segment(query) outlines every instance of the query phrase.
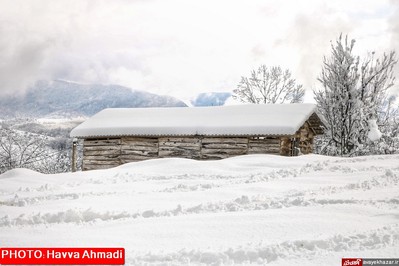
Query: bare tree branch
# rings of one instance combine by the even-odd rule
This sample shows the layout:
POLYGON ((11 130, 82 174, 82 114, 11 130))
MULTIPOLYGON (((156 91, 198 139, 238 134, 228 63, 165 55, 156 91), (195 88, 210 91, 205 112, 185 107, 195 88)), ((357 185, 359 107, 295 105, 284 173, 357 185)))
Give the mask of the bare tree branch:
POLYGON ((258 71, 252 70, 250 78, 242 77, 240 82, 234 91, 233 98, 245 103, 267 104, 284 103, 297 103, 302 102, 305 92, 301 85, 297 85, 295 79, 291 78, 291 73, 288 69, 283 71, 279 66, 274 66, 269 69, 266 65, 262 65, 256 70, 258 71))

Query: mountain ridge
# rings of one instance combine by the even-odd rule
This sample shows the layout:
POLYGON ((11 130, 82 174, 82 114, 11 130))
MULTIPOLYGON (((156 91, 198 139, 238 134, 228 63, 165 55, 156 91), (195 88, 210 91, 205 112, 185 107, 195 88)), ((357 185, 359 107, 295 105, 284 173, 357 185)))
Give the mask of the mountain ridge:
POLYGON ((65 117, 86 116, 90 116, 106 108, 123 108, 146 107, 186 107, 187 105, 180 100, 171 96, 159 95, 139 90, 135 90, 119 85, 85 84, 61 80, 55 80, 51 81, 39 81, 22 95, 8 96, 0 96, 0 114, 3 118, 22 117, 35 117, 58 116, 65 117))

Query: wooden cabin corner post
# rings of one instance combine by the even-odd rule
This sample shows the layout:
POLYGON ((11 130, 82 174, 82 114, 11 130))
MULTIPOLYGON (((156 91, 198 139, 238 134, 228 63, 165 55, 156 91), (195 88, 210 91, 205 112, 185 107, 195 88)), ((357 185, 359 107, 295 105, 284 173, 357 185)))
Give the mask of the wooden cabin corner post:
POLYGON ((77 144, 78 140, 75 138, 73 139, 72 150, 72 162, 71 167, 72 172, 76 172, 77 168, 77 144))

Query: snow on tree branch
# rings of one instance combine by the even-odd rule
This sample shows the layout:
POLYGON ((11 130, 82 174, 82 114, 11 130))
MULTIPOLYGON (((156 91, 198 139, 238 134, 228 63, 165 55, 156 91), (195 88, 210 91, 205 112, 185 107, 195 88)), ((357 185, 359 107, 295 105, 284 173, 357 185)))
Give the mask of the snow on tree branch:
MULTIPOLYGON (((354 40, 349 41, 347 35, 344 39, 342 35, 331 46, 331 55, 324 58, 321 74, 318 79, 323 87, 315 92, 315 99, 318 105, 318 111, 326 128, 323 142, 328 144, 323 147, 320 152, 324 154, 346 156, 360 155, 370 152, 368 133, 369 133, 369 121, 376 121, 372 124, 378 130, 377 124, 382 124, 387 121, 391 121, 390 115, 394 114, 392 103, 393 99, 389 100, 388 89, 393 86, 395 79, 393 75, 393 69, 397 62, 394 51, 384 55, 380 58, 376 58, 374 52, 362 59, 358 56, 353 55, 354 40)), ((373 134, 372 140, 380 139, 379 134, 373 134)))

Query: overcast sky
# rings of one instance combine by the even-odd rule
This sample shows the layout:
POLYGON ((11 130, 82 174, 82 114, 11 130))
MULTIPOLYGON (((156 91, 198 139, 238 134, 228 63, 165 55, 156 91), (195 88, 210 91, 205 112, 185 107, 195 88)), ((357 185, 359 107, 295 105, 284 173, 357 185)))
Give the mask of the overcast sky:
MULTIPOLYGON (((316 80, 320 72, 323 56, 330 53, 330 41, 336 39, 341 32, 356 40, 355 52, 363 56, 369 51, 376 51, 378 56, 393 49, 399 51, 399 0, 283 0, 103 0, 92 1, 86 0, 37 0, 33 1, 19 0, 0 0, 0 89, 2 94, 22 90, 39 79, 62 79, 85 83, 112 83, 161 94, 167 94, 187 99, 200 92, 219 91, 230 91, 234 89, 242 76, 248 76, 251 70, 262 64, 279 65, 292 71, 294 77, 309 90, 321 86, 316 80)), ((309 92, 307 100, 313 96, 309 92)), ((398 66, 396 71, 399 80, 398 66)))

